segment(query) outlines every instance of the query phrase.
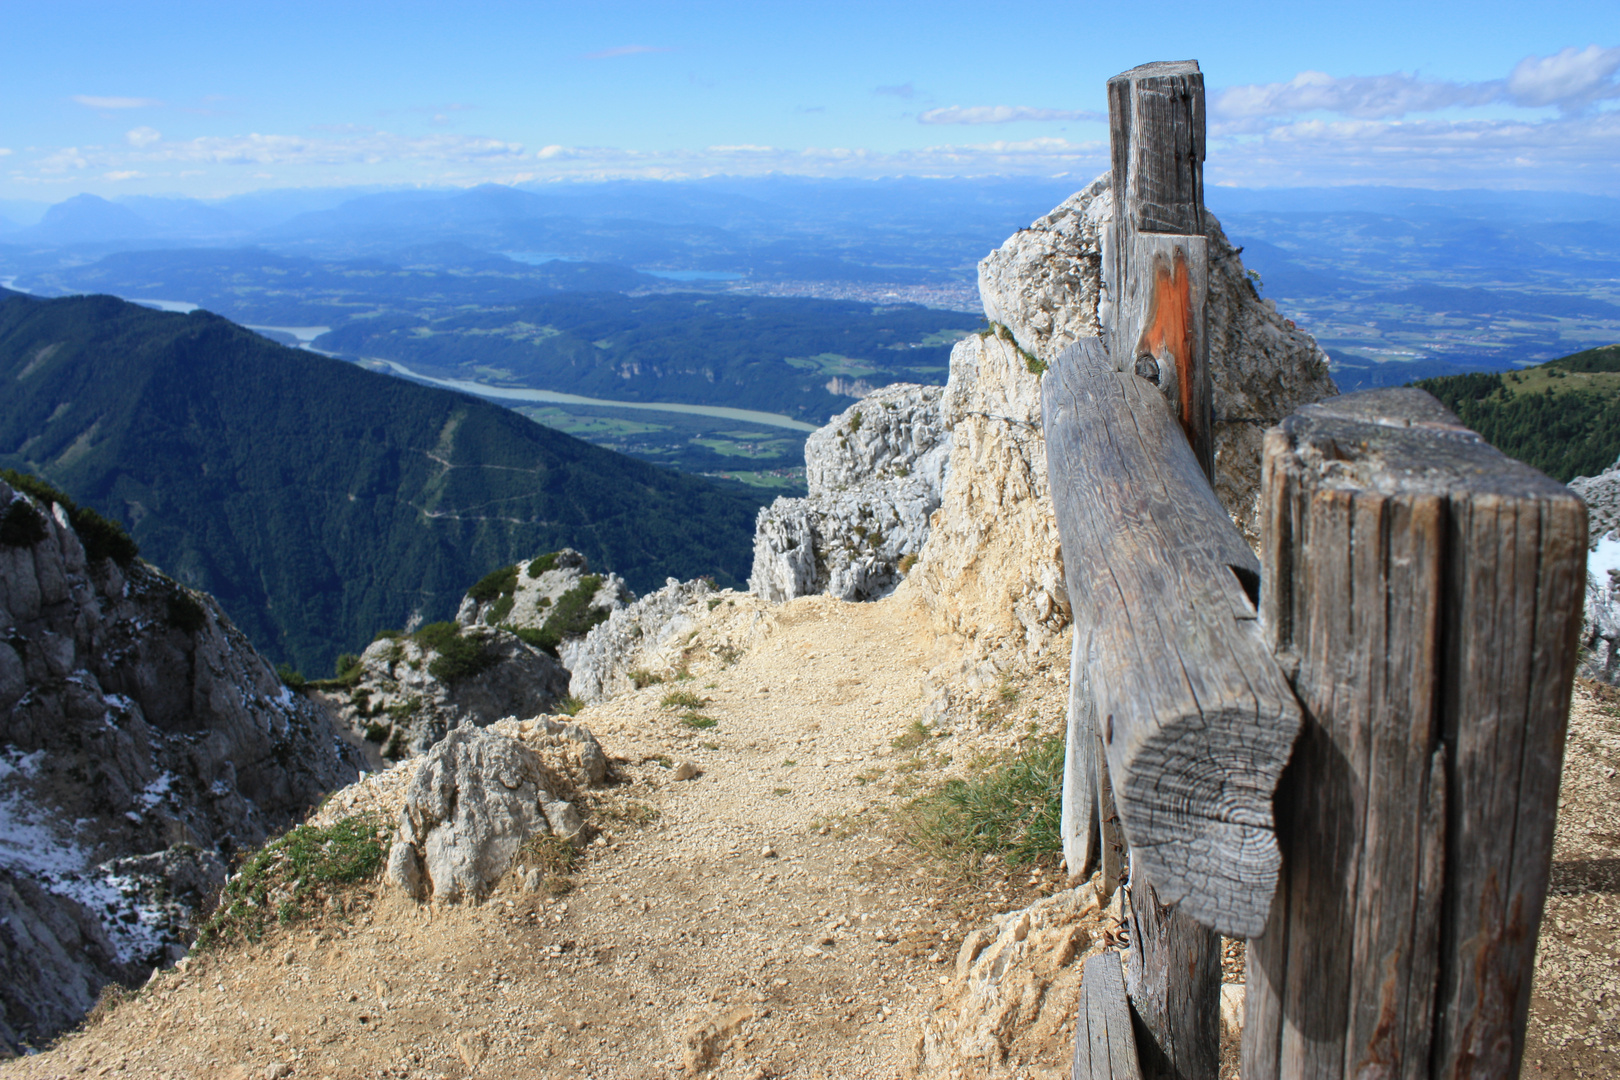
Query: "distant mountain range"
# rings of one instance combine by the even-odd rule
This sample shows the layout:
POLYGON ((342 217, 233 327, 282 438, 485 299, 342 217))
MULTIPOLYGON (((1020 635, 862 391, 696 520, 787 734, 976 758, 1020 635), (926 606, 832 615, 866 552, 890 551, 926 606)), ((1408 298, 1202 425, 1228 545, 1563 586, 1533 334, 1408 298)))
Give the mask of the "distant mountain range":
POLYGON ((46 300, 12 294, 0 302, 0 464, 39 473, 80 501, 124 522, 149 559, 189 585, 210 591, 261 650, 313 673, 324 672, 340 651, 354 651, 380 629, 449 617, 467 585, 495 567, 568 545, 584 552, 598 570, 619 572, 638 592, 657 587, 667 578, 711 574, 722 585, 740 584, 750 565, 753 516, 764 499, 740 487, 671 472, 585 443, 482 400, 360 370, 354 365, 279 345, 210 313, 168 314, 100 295, 46 300))

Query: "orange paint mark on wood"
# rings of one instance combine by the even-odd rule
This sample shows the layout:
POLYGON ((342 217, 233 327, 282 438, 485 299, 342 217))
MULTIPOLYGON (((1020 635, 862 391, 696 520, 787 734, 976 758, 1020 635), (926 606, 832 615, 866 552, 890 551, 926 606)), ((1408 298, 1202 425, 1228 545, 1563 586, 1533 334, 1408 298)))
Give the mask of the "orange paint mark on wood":
POLYGON ((1149 354, 1158 359, 1173 358, 1178 381, 1180 422, 1191 443, 1196 444, 1192 386, 1194 338, 1194 319, 1192 310, 1191 279, 1184 253, 1177 249, 1172 266, 1156 260, 1147 321, 1137 346, 1137 355, 1149 354))

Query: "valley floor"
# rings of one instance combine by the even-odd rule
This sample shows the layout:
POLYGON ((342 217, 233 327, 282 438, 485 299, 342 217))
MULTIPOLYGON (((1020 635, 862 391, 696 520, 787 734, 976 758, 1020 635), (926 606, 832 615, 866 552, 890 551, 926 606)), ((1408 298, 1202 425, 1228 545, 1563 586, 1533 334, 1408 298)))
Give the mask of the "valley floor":
MULTIPOLYGON (((706 1072, 728 1078, 903 1076, 926 1022, 954 989, 957 948, 989 913, 1017 908, 1064 886, 1055 874, 990 875, 971 887, 940 874, 896 838, 882 808, 1063 722, 1066 663, 1043 666, 1016 688, 991 688, 977 717, 959 717, 955 736, 923 737, 913 728, 924 672, 944 659, 924 613, 901 597, 866 605, 809 597, 771 608, 746 595, 726 594, 698 638, 745 634, 752 643, 740 656, 709 650, 691 665, 692 679, 650 686, 590 708, 578 717, 599 736, 623 782, 592 797, 590 820, 601 831, 563 896, 525 890, 515 874, 482 906, 429 906, 363 889, 317 919, 278 930, 257 945, 202 954, 100 1014, 47 1052, 0 1065, 0 1079, 93 1076, 145 1077, 650 1078, 706 1072), (693 730, 660 701, 674 688, 709 699, 696 710, 716 724, 693 730), (677 767, 690 761, 696 778, 677 782, 677 767)), ((1537 1080, 1612 1075, 1620 986, 1615 978, 1620 899, 1612 855, 1620 848, 1620 715, 1586 689, 1577 690, 1547 931, 1543 933, 1525 1074, 1537 1080)), ((340 791, 320 812, 326 820, 376 807, 397 809, 410 764, 340 791)), ((1057 1029, 1021 1049, 996 1076, 1066 1077, 1073 1029, 1057 1029)), ((1097 948, 1110 929, 1093 916, 1086 931, 1097 948)))

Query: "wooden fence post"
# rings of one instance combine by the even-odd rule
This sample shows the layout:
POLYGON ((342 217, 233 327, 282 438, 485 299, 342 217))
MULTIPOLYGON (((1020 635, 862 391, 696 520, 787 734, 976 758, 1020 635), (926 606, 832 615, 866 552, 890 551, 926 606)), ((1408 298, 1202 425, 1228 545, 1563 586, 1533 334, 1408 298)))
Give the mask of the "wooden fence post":
POLYGON ((1218 1052, 1219 938, 1211 926, 1240 937, 1259 932, 1270 909, 1281 861, 1272 832, 1271 799, 1299 729, 1298 705, 1261 632, 1243 581, 1258 577, 1259 563, 1221 506, 1161 392, 1144 377, 1116 370, 1099 339, 1083 339, 1058 356, 1041 383, 1048 466, 1075 623, 1087 647, 1080 669, 1089 686, 1095 733, 1070 731, 1070 740, 1100 737, 1099 774, 1109 782, 1128 846, 1132 929, 1125 981, 1142 1027, 1136 1036, 1145 1076, 1213 1080, 1218 1052))
POLYGON ((1584 582, 1586 509, 1568 489, 1488 446, 1421 390, 1382 390, 1336 398, 1302 409, 1265 436, 1262 619, 1279 657, 1297 668, 1294 684, 1308 716, 1276 801, 1284 875, 1265 933, 1249 942, 1243 1058, 1244 1080, 1512 1078, 1519 1070, 1537 934, 1545 896, 1584 582))
POLYGON ((1113 222, 1104 259, 1106 310, 1104 319, 1110 353, 1117 370, 1133 372, 1153 382, 1166 394, 1206 477, 1213 477, 1213 424, 1205 309, 1208 273, 1204 220, 1202 169, 1205 153, 1204 81, 1196 61, 1148 63, 1111 78, 1108 84, 1112 171, 1113 222))

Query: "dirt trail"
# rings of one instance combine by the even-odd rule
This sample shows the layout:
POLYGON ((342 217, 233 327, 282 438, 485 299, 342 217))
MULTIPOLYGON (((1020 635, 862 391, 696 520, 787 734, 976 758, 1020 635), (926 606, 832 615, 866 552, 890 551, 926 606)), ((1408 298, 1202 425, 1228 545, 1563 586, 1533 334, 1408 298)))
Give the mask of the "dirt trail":
MULTIPOLYGON (((704 1066, 723 1077, 889 1077, 898 1075, 963 938, 985 911, 1018 906, 1063 883, 1024 876, 966 896, 930 873, 879 824, 871 809, 990 750, 1059 723, 1065 695, 1057 684, 1038 678, 982 729, 898 750, 891 743, 910 729, 935 642, 922 613, 894 602, 858 605, 811 597, 769 610, 739 595, 710 624, 755 623, 758 644, 732 664, 699 658, 690 678, 623 695, 582 713, 627 782, 601 794, 591 821, 602 831, 564 897, 524 891, 515 874, 483 905, 428 908, 389 896, 355 898, 350 924, 335 915, 277 932, 259 946, 213 954, 166 974, 49 1053, 7 1064, 3 1077, 110 1075, 141 1077, 663 1077, 704 1066), (695 731, 659 702, 671 689, 697 694, 715 726, 695 731), (693 780, 675 781, 673 767, 689 760, 701 771, 693 780), (657 819, 637 827, 648 806, 657 819)), ((325 810, 327 818, 396 801, 409 766, 341 792, 325 810)))

